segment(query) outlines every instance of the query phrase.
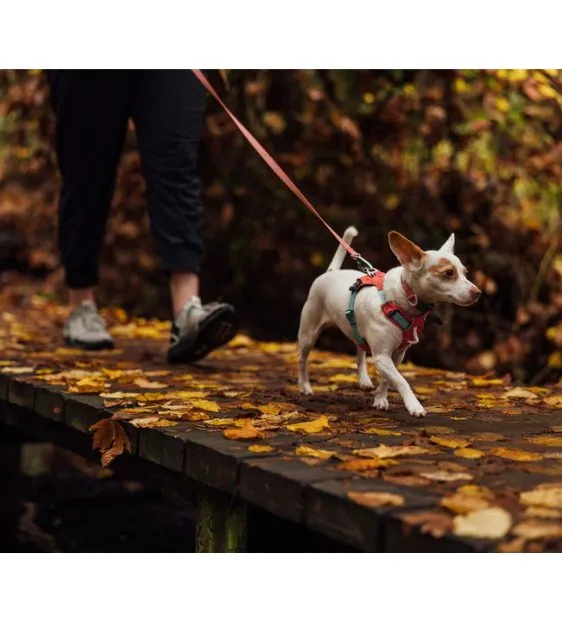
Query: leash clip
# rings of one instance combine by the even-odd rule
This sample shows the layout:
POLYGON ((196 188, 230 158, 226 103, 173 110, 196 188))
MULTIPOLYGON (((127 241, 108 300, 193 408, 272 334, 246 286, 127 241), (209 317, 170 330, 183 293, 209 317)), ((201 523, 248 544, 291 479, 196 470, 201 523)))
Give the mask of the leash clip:
POLYGON ((359 271, 363 272, 371 277, 375 275, 376 269, 365 259, 359 254, 356 254, 353 259, 359 271))

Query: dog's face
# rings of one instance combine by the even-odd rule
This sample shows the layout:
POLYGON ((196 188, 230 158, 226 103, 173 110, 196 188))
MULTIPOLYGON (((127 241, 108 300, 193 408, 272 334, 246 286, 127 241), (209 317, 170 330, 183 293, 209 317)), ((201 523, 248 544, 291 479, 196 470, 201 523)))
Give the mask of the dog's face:
POLYGON ((475 303, 481 295, 481 291, 471 282, 466 278, 467 270, 454 253, 454 235, 453 233, 440 249, 424 251, 405 237, 397 232, 390 232, 389 237, 389 244, 402 266, 410 272, 412 288, 421 299, 430 302, 447 302, 462 306, 469 306, 475 303))

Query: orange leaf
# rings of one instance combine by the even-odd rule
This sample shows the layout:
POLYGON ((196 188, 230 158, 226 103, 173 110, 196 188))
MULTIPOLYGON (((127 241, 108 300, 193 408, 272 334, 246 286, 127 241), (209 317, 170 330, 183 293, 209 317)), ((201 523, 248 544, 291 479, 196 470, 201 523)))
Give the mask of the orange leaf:
POLYGON ((351 491, 347 493, 347 497, 351 500, 363 506, 375 508, 389 506, 399 506, 404 505, 404 497, 400 495, 386 492, 355 492, 351 491))
POLYGON ((101 461, 103 467, 107 467, 116 457, 120 455, 126 450, 131 454, 131 446, 129 438, 121 424, 115 420, 110 418, 101 420, 90 427, 90 431, 94 431, 93 442, 93 450, 98 449, 102 452, 101 461))

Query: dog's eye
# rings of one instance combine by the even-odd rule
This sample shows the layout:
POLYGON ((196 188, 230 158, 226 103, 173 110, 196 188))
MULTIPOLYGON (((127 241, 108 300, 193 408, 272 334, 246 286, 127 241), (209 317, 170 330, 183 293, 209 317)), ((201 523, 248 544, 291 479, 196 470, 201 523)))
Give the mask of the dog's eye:
POLYGON ((454 277, 454 270, 450 268, 444 271, 443 274, 446 278, 450 279, 454 277))

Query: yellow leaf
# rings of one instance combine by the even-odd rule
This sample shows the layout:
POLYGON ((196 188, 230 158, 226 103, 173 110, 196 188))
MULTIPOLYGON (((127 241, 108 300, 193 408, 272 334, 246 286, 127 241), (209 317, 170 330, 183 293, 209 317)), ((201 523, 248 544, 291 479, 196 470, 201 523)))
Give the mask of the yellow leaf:
POLYGON ((372 457, 382 459, 396 457, 406 455, 419 455, 428 452, 427 448, 416 446, 395 446, 379 445, 378 447, 354 450, 353 454, 362 457, 372 457))
POLYGON ((338 469, 353 472, 360 472, 382 468, 387 468, 398 463, 398 460, 373 458, 368 459, 359 459, 349 460, 338 466, 338 469))
POLYGON ((320 362, 316 366, 315 364, 315 369, 355 369, 355 361, 351 359, 336 357, 334 357, 320 362))
POLYGON ((545 435, 541 436, 536 436, 524 438, 531 443, 545 446, 549 446, 558 447, 562 446, 562 436, 556 436, 545 435))
POLYGON ((351 491, 347 493, 347 497, 354 502, 366 507, 375 508, 391 506, 400 506, 404 505, 405 501, 403 496, 397 494, 385 492, 355 492, 351 491))
POLYGON ((452 481, 470 480, 473 478, 471 474, 460 472, 452 472, 444 470, 439 470, 432 472, 423 472, 419 473, 420 476, 430 480, 447 482, 452 481))
POLYGON ((358 377, 354 375, 338 374, 340 375, 335 375, 329 378, 329 381, 335 383, 355 383, 358 381, 358 377))
POLYGON ((550 407, 558 408, 562 408, 562 395, 555 395, 545 398, 544 398, 542 402, 550 407))
POLYGON ((498 539, 504 537, 510 529, 512 524, 512 518, 509 512, 499 507, 491 507, 471 512, 467 515, 460 515, 455 517, 453 521, 453 532, 458 536, 476 538, 498 539))
POLYGON ((470 448, 459 448, 454 451, 454 454, 462 458, 471 459, 478 459, 484 456, 485 454, 484 452, 478 449, 470 448))
POLYGON ((287 429, 291 431, 304 433, 306 434, 319 433, 329 429, 330 427, 328 417, 323 415, 316 419, 308 422, 299 423, 288 425, 287 429))
POLYGON ((237 334, 228 344, 228 347, 233 348, 239 348, 243 347, 247 348, 255 345, 254 341, 245 335, 241 334, 237 334))
POLYGON ((303 445, 296 447, 295 454, 300 457, 311 457, 321 459, 329 459, 336 454, 334 451, 330 451, 326 450, 316 449, 303 445))
POLYGON ((483 486, 479 486, 474 484, 466 484, 456 489, 456 492, 462 494, 479 497, 488 500, 492 500, 494 497, 494 493, 488 488, 483 486))
POLYGON ((470 441, 466 439, 453 437, 447 437, 431 436, 430 441, 441 446, 452 448, 462 448, 468 446, 470 443, 470 441))
POLYGON ((234 418, 222 418, 224 419, 219 419, 205 420, 204 423, 205 424, 212 426, 224 426, 236 423, 234 418))
POLYGON ((457 514, 466 514, 477 510, 481 510, 489 507, 489 502, 480 497, 457 492, 457 493, 445 497, 440 501, 440 505, 457 514))
POLYGON ((241 428, 225 429, 223 432, 224 437, 231 440, 249 440, 260 439, 264 437, 264 434, 253 426, 246 426, 248 427, 241 428))
POLYGON ((136 418, 130 421, 129 423, 138 428, 168 427, 175 426, 179 423, 178 422, 172 421, 166 419, 162 419, 157 416, 150 416, 143 418, 136 418))
POLYGON ((498 378, 488 379, 476 377, 471 379, 472 385, 476 387, 488 387, 499 386, 504 385, 504 380, 498 378))
POLYGON ((191 405, 195 408, 201 409, 205 411, 215 412, 219 412, 221 409, 219 405, 215 401, 195 399, 191 401, 191 405))
POLYGON ((362 433, 369 434, 373 434, 381 436, 398 436, 403 435, 399 432, 386 429, 372 428, 368 428, 361 431, 362 433))
POLYGON ((558 509, 562 509, 562 483, 545 483, 538 486, 533 490, 522 492, 520 496, 520 501, 525 505, 558 509))
POLYGON ((268 453, 274 451, 273 447, 267 445, 255 444, 248 447, 248 451, 256 453, 268 453))
POLYGON ((435 389, 429 387, 421 386, 416 386, 415 389, 416 394, 422 395, 426 394, 428 395, 433 394, 435 393, 435 389))
POLYGON ((543 459, 542 455, 535 453, 521 450, 502 447, 498 447, 490 451, 492 455, 495 455, 507 459, 515 461, 538 461, 543 459))

